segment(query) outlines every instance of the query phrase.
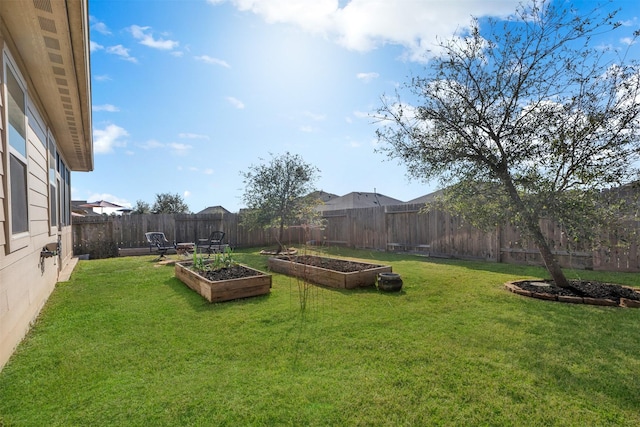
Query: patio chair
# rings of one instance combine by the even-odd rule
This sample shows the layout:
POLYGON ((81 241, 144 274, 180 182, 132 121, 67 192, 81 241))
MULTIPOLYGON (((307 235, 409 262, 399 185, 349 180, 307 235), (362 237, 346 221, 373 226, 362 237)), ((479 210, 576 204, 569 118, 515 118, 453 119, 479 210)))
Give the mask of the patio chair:
POLYGON ((150 252, 155 250, 159 255, 156 260, 160 260, 166 256, 167 251, 172 250, 176 250, 176 243, 170 243, 166 238, 163 232, 148 232, 144 234, 150 246, 150 252))
POLYGON ((225 232, 221 231, 213 231, 207 239, 199 239, 198 246, 199 252, 206 252, 209 256, 213 253, 218 253, 223 251, 225 247, 230 246, 227 244, 223 244, 223 240, 225 236, 225 232))

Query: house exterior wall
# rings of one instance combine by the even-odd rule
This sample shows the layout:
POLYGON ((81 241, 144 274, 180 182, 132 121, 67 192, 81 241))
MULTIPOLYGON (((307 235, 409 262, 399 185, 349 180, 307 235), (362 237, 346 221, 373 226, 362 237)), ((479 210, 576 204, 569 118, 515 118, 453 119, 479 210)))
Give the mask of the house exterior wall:
MULTIPOLYGON (((36 53, 25 46, 24 37, 13 35, 7 21, 35 5, 47 9, 48 1, 31 3, 26 1, 0 5, 0 246, 0 370, 4 366, 35 320, 54 289, 61 271, 71 262, 73 251, 70 206, 70 165, 76 162, 68 156, 70 152, 64 144, 68 138, 59 131, 61 125, 55 117, 55 104, 41 98, 35 82, 50 77, 48 73, 54 73, 45 61, 39 69, 28 68, 26 56, 35 55, 46 61, 48 57, 36 53), (27 232, 16 233, 11 227, 12 215, 11 148, 9 144, 10 134, 15 128, 9 120, 10 96, 5 70, 8 62, 17 74, 25 92, 25 115, 26 156, 27 232), (45 245, 60 242, 59 254, 49 257, 40 257, 45 245)), ((74 8, 73 3, 54 3, 54 7, 74 8)), ((86 1, 74 2, 86 8, 86 1)), ((92 157, 92 150, 81 155, 92 157)), ((90 115, 90 110, 82 113, 90 115)), ((38 40, 35 34, 33 40, 38 40)))

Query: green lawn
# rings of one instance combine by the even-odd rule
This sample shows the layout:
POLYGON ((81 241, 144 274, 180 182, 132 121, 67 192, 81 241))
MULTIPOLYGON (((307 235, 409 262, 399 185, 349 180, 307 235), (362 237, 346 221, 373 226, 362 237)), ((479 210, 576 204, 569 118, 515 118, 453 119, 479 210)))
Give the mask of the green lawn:
MULTIPOLYGON (((35 327, 0 374, 0 425, 19 426, 130 425, 134 426, 275 425, 412 425, 570 426, 640 425, 640 310, 564 304, 521 297, 503 290, 504 282, 517 278, 546 276, 540 268, 473 262, 437 260, 413 256, 341 249, 332 253, 391 265, 404 279, 404 289, 400 294, 386 294, 373 290, 338 290, 310 287, 306 312, 301 313, 298 280, 275 274, 271 295, 212 305, 174 278, 172 266, 156 266, 149 256, 79 262, 70 281, 58 285, 35 327)), ((640 275, 578 271, 568 275, 610 281, 640 287, 640 275)), ((266 271, 266 259, 252 249, 235 254, 241 262, 266 271)))

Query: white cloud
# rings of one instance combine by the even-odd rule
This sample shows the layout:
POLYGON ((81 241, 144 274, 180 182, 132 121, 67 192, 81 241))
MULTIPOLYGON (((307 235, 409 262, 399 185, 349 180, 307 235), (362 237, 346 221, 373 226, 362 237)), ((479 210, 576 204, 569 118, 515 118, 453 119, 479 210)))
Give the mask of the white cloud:
POLYGON ((93 52, 104 49, 104 46, 101 45, 93 41, 90 41, 90 52, 93 52))
POLYGON ((130 135, 124 128, 111 124, 102 129, 94 129, 93 138, 94 152, 102 154, 112 152, 114 147, 125 147, 127 142, 122 139, 130 135))
POLYGON ((114 45, 116 46, 111 46, 106 48, 106 52, 120 57, 121 59, 136 63, 137 63, 137 59, 134 57, 130 56, 129 51, 130 50, 126 48, 121 45, 114 45))
POLYGON ((315 129, 313 127, 309 126, 300 126, 299 130, 306 133, 311 133, 315 131, 315 129))
POLYGON ((605 44, 601 43, 601 44, 595 46, 595 49, 601 51, 609 51, 614 49, 612 44, 605 44))
POLYGON ((138 145, 145 150, 166 149, 170 150, 174 155, 185 155, 192 147, 191 145, 180 143, 172 142, 168 143, 164 143, 156 140, 149 140, 142 144, 138 145))
POLYGON ((111 31, 108 29, 107 25, 100 21, 96 18, 94 16, 90 16, 89 18, 91 25, 91 29, 92 29, 104 35, 111 35, 111 31))
POLYGON ((191 196, 191 192, 189 190, 185 190, 183 194, 183 195, 185 198, 189 198, 191 196))
POLYGON ((116 112, 121 111, 116 106, 109 104, 105 104, 101 105, 93 105, 92 108, 93 111, 101 111, 112 112, 116 112))
POLYGON ((208 168, 203 171, 203 173, 206 175, 212 175, 214 172, 214 170, 210 168, 208 168))
POLYGON ((167 40, 160 38, 156 39, 153 35, 149 33, 152 27, 142 27, 137 25, 133 25, 129 27, 129 28, 134 38, 138 39, 140 44, 153 48, 163 50, 172 50, 179 46, 179 42, 171 40, 167 40))
POLYGON ((178 136, 179 138, 184 139, 209 139, 209 137, 208 135, 204 135, 192 133, 180 133, 178 136))
POLYGON ((236 108, 239 109, 243 109, 245 108, 245 104, 241 101, 234 97, 229 96, 225 98, 228 99, 226 100, 236 108))
POLYGON ((366 73, 357 73, 356 78, 357 76, 357 79, 361 80, 366 83, 369 83, 375 79, 379 77, 379 74, 375 72, 370 72, 366 73))
POLYGON ((326 119, 326 115, 322 114, 315 113, 307 111, 306 111, 302 113, 304 116, 309 118, 315 121, 322 121, 326 119))
POLYGON ((93 76, 94 80, 99 81, 109 81, 112 79, 107 75, 95 75, 93 76))
POLYGON ((197 60, 208 64, 219 65, 226 68, 231 68, 229 64, 225 61, 224 60, 213 57, 211 57, 207 55, 203 55, 199 56, 195 56, 193 57, 197 60))
POLYGON ((143 144, 139 145, 144 149, 147 150, 151 150, 161 148, 165 146, 166 145, 156 140, 149 140, 143 144))
POLYGON ((179 143, 178 143, 173 142, 166 145, 171 149, 174 154, 179 155, 185 155, 192 147, 193 146, 187 144, 179 143))
POLYGON ((620 40, 621 42, 622 43, 629 46, 634 44, 636 43, 636 39, 631 37, 625 37, 620 40))
MULTIPOLYGON (((469 26, 470 17, 498 16, 503 17, 513 13, 522 0, 464 1, 436 0, 426 1, 388 0, 352 0, 347 2, 334 0, 316 0, 312 2, 305 0, 227 0, 240 10, 251 12, 262 17, 266 22, 291 24, 311 33, 321 34, 349 49, 359 51, 369 51, 386 44, 400 45, 406 47, 406 57, 413 61, 423 61, 429 50, 434 48, 436 35, 452 34, 469 26)), ((220 0, 208 0, 213 5, 223 2, 220 0)))

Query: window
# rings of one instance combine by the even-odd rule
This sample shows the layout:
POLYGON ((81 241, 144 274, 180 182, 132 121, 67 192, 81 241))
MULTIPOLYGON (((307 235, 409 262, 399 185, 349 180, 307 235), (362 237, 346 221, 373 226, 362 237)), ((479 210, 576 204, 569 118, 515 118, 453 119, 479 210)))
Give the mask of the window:
POLYGON ((64 162, 61 154, 57 151, 55 139, 49 134, 48 145, 49 183, 49 201, 50 223, 52 228, 57 227, 66 226, 71 224, 71 215, 70 206, 71 200, 70 177, 70 171, 64 162))
POLYGON ((61 174, 62 180, 62 196, 60 202, 61 206, 63 207, 62 212, 62 225, 71 225, 71 198, 70 175, 70 171, 63 162, 61 174))
POLYGON ((26 114, 26 92, 24 84, 19 80, 19 76, 5 53, 6 110, 8 127, 7 137, 9 160, 8 178, 10 182, 9 204, 11 225, 10 226, 12 237, 29 232, 27 174, 27 144, 26 131, 27 127, 26 114))
POLYGON ((49 200, 50 224, 51 228, 59 226, 58 217, 58 196, 59 176, 57 170, 57 153, 55 141, 51 136, 48 143, 49 171, 49 200))

